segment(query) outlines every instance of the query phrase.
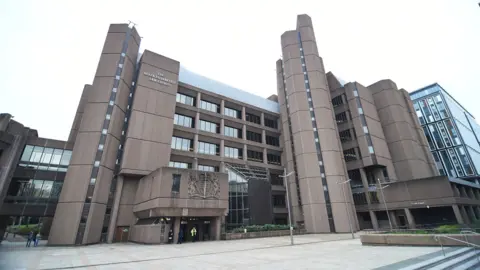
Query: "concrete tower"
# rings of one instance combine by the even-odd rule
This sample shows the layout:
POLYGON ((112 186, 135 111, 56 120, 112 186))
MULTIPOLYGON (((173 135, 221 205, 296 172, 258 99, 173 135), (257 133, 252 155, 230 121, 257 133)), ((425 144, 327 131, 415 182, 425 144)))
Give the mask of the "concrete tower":
POLYGON ((120 152, 122 148, 121 142, 125 133, 125 128, 127 120, 127 107, 130 100, 132 84, 135 73, 140 41, 140 37, 135 29, 126 24, 112 24, 109 28, 92 86, 86 86, 77 113, 81 120, 77 130, 77 124, 73 124, 70 139, 75 141, 73 152, 70 164, 59 199, 49 238, 49 244, 58 245, 87 244, 99 242, 103 233, 104 237, 108 229, 113 198, 116 184, 115 173, 118 169, 120 152))
POLYGON ((350 186, 338 184, 347 180, 345 166, 332 106, 330 94, 322 59, 318 53, 316 42, 311 19, 308 15, 298 15, 297 20, 297 29, 285 32, 281 37, 283 60, 277 61, 278 92, 283 128, 286 162, 288 171, 295 170, 296 175, 289 178, 289 186, 292 196, 291 202, 295 220, 297 224, 303 222, 307 231, 316 233, 325 232, 346 232, 350 230, 349 219, 355 228, 355 214, 350 186), (344 187, 346 196, 342 195, 344 187))

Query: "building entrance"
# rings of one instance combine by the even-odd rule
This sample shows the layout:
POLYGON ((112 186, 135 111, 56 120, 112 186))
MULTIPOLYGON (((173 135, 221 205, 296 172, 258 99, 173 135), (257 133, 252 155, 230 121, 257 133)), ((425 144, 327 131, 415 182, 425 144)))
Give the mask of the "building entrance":
POLYGON ((211 221, 212 221, 210 217, 181 217, 180 232, 183 237, 183 242, 187 242, 206 241, 214 239, 211 233, 211 221))

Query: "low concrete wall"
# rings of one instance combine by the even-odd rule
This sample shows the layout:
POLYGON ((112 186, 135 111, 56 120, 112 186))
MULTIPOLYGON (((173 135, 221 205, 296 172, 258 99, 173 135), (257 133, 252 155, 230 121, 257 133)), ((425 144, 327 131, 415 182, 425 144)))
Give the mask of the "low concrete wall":
POLYGON ((170 224, 160 224, 156 225, 135 225, 130 228, 129 237, 129 241, 137 243, 152 244, 162 244, 168 242, 168 233, 170 228, 170 224))
MULTIPOLYGON (((396 245, 419 246, 440 246, 440 243, 445 246, 464 246, 467 244, 443 237, 437 237, 438 241, 434 237, 442 235, 426 234, 367 234, 365 235, 361 235, 360 238, 363 245, 396 245)), ((480 245, 480 235, 474 234, 444 234, 444 236, 457 239, 462 241, 480 245)))
MULTIPOLYGON (((243 239, 258 238, 273 237, 282 236, 286 236, 290 234, 289 230, 279 230, 275 231, 262 231, 258 232, 236 233, 227 233, 223 235, 222 236, 222 240, 230 240, 243 239)), ((294 235, 306 234, 306 230, 294 230, 294 235)))

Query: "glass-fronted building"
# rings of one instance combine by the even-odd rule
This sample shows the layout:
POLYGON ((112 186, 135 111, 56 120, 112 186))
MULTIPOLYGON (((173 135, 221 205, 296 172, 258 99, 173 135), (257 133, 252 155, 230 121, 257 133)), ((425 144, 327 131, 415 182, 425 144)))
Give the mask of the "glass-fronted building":
POLYGON ((410 93, 411 98, 419 120, 427 139, 431 151, 440 174, 460 178, 476 180, 480 179, 480 145, 479 141, 480 131, 480 127, 476 122, 474 117, 444 89, 439 84, 435 83, 410 93))

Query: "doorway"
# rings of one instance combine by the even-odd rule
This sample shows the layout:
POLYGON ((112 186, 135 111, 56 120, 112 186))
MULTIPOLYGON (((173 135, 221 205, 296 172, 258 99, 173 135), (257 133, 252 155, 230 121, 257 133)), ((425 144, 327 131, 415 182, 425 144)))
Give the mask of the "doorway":
POLYGON ((117 227, 115 233, 115 237, 114 241, 117 242, 128 242, 129 236, 129 227, 127 226, 119 226, 121 227, 117 227))
POLYGON ((398 215, 399 224, 400 228, 407 228, 407 226, 406 217, 403 215, 398 215))
POLYGON ((208 241, 211 240, 211 218, 205 217, 181 217, 180 231, 183 232, 183 236, 184 242, 208 241), (192 236, 192 231, 194 227, 196 231, 196 235, 192 236))

